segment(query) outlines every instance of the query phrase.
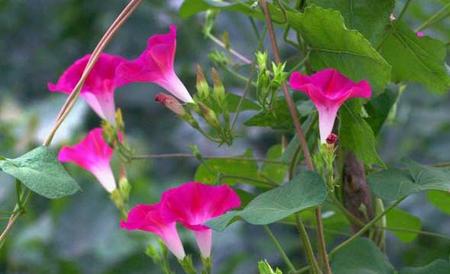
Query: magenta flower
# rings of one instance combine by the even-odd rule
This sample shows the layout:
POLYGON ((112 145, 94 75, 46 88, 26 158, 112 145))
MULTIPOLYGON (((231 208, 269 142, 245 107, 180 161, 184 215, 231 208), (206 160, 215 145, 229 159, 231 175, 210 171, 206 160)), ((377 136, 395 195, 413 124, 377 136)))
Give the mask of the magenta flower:
POLYGON ((59 162, 71 162, 92 173, 106 190, 111 193, 116 189, 116 183, 110 164, 113 153, 113 149, 107 144, 103 137, 102 130, 101 128, 95 128, 89 132, 87 136, 79 143, 73 146, 64 146, 60 151, 58 156, 59 162))
MULTIPOLYGON (((115 113, 114 92, 118 85, 116 75, 116 68, 127 59, 118 56, 102 53, 99 57, 97 61, 85 82, 81 90, 81 96, 98 115, 112 124, 115 124, 115 113)), ((56 84, 50 83, 48 85, 49 90, 53 92, 60 92, 70 94, 80 78, 88 62, 90 55, 86 55, 73 63, 60 77, 56 84)))
POLYGON ((334 69, 325 69, 310 76, 300 74, 298 71, 291 74, 289 82, 292 89, 300 91, 308 95, 318 110, 319 116, 319 126, 321 143, 326 143, 326 139, 332 132, 333 126, 340 106, 347 100, 351 98, 369 98, 371 95, 371 88, 368 82, 364 80, 356 83, 347 78, 338 71, 334 69))
POLYGON ((170 189, 163 193, 161 201, 162 212, 167 218, 171 218, 182 223, 187 228, 193 231, 202 256, 205 258, 210 257, 212 241, 212 230, 205 226, 206 222, 214 218, 223 214, 229 210, 240 206, 240 201, 239 197, 232 188, 226 185, 217 186, 207 185, 196 182, 189 182, 177 187, 170 189))
POLYGON ((118 67, 118 71, 117 72, 121 83, 142 82, 148 82, 157 84, 168 91, 183 102, 193 102, 193 100, 186 88, 174 71, 174 63, 176 48, 176 26, 171 24, 169 33, 154 35, 149 38, 147 47, 141 55, 136 59, 132 61, 128 61, 118 67))
POLYGON ((425 36, 425 33, 421 31, 417 32, 416 31, 416 36, 419 38, 421 38, 425 36))
POLYGON ((158 235, 168 248, 180 261, 185 257, 185 252, 184 250, 176 228, 176 222, 173 220, 165 218, 161 213, 161 205, 159 204, 147 205, 141 204, 134 207, 129 213, 126 221, 121 221, 120 225, 122 229, 133 230, 140 230, 150 232, 158 235))

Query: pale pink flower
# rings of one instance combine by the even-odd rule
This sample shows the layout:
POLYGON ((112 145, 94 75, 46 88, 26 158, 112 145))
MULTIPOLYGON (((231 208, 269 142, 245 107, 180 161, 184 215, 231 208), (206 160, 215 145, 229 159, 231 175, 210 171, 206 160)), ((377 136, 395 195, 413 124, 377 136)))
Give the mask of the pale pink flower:
POLYGON ((153 233, 160 237, 169 250, 181 261, 185 256, 185 252, 176 228, 176 223, 174 220, 165 218, 161 213, 161 206, 158 202, 158 204, 147 205, 141 204, 134 207, 129 213, 126 221, 121 221, 120 225, 122 229, 133 230, 140 230, 153 233))
POLYGON ((291 74, 289 82, 292 89, 300 91, 308 95, 318 110, 319 116, 319 126, 321 143, 326 143, 326 139, 332 132, 333 126, 340 106, 347 100, 351 98, 370 98, 371 94, 371 88, 368 82, 364 80, 356 83, 344 76, 338 71, 334 69, 324 69, 310 76, 300 74, 298 71, 291 74))
POLYGON ((73 146, 65 146, 59 151, 58 158, 59 162, 71 162, 92 173, 106 190, 111 193, 116 189, 116 183, 110 164, 113 153, 113 149, 107 144, 103 137, 102 130, 101 128, 95 128, 89 132, 87 136, 79 143, 73 146))
POLYGON ((421 31, 417 32, 416 31, 416 36, 419 38, 421 38, 425 36, 425 33, 421 31))
POLYGON ((196 182, 189 182, 179 186, 168 190, 163 193, 161 201, 161 211, 167 218, 171 218, 181 223, 187 228, 193 231, 202 256, 206 258, 210 256, 212 243, 212 230, 205 226, 206 222, 225 213, 229 210, 240 206, 240 201, 239 197, 232 188, 227 185, 215 186, 203 184, 196 182))
MULTIPOLYGON (((126 60, 119 56, 102 53, 99 57, 97 61, 86 80, 81 90, 80 95, 88 104, 101 118, 106 120, 112 124, 115 124, 115 112, 114 91, 119 86, 117 81, 116 72, 117 67, 126 60)), ((85 56, 77 60, 68 68, 64 72, 59 79, 56 84, 50 83, 48 85, 49 90, 53 92, 60 92, 70 94, 78 82, 88 62, 90 55, 85 55, 85 56)))
POLYGON ((176 26, 171 24, 169 33, 154 35, 149 38, 147 47, 141 55, 136 59, 120 65, 117 72, 121 83, 142 82, 147 82, 154 83, 160 86, 182 101, 185 102, 193 102, 193 100, 186 88, 174 71, 174 63, 176 48, 176 26))

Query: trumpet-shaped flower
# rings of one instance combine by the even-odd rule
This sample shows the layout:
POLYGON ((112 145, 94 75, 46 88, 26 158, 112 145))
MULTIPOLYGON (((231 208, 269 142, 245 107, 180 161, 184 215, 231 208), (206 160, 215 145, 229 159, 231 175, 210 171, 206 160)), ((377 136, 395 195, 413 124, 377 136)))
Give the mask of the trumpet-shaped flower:
POLYGON ((58 155, 59 162, 71 162, 92 173, 106 190, 111 193, 116 189, 116 183, 110 164, 113 153, 113 149, 107 144, 103 137, 101 128, 95 128, 89 132, 87 136, 79 143, 73 146, 64 146, 60 151, 58 155))
POLYGON ((347 100, 351 98, 369 98, 371 95, 371 88, 368 82, 364 80, 356 83, 344 76, 338 71, 334 69, 325 69, 310 76, 300 74, 298 71, 291 74, 289 82, 292 89, 300 91, 308 95, 318 110, 319 116, 319 126, 321 143, 326 143, 326 139, 332 132, 333 126, 340 106, 347 100))
POLYGON ((193 102, 193 100, 186 88, 174 71, 174 63, 176 48, 176 26, 171 24, 169 33, 154 35, 149 38, 147 47, 141 55, 136 60, 128 61, 120 65, 117 72, 121 83, 142 82, 147 82, 154 83, 160 86, 182 101, 185 102, 193 102))
POLYGON ((122 229, 133 230, 140 230, 152 233, 158 235, 168 248, 180 261, 185 257, 185 252, 184 250, 176 228, 176 222, 163 216, 161 213, 161 205, 157 204, 147 205, 141 204, 135 206, 129 213, 126 221, 121 221, 120 225, 122 229))
POLYGON ((167 218, 171 218, 182 223, 187 228, 193 231, 202 256, 206 258, 210 256, 212 241, 212 231, 204 224, 209 220, 223 214, 229 210, 240 206, 240 201, 239 197, 232 188, 226 185, 217 186, 207 185, 196 182, 189 182, 177 187, 170 189, 163 193, 161 202, 162 212, 167 218))
MULTIPOLYGON (((106 120, 113 124, 115 123, 115 111, 114 92, 118 85, 116 74, 117 67, 127 60, 119 56, 102 53, 99 57, 97 61, 86 80, 80 92, 81 96, 88 104, 101 118, 106 120)), ((56 84, 50 83, 48 85, 49 90, 53 92, 60 92, 70 94, 80 79, 91 55, 86 55, 73 63, 60 77, 56 84)))

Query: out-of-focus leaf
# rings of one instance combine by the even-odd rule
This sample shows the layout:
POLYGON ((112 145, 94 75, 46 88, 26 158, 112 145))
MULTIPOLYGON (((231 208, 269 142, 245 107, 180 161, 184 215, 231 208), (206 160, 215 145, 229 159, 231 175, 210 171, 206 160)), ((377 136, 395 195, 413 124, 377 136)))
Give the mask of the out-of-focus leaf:
POLYGON ((441 191, 430 191, 427 193, 427 197, 428 201, 443 212, 450 215, 450 194, 449 192, 441 191))
POLYGON ((4 172, 14 177, 23 183, 27 187, 34 192, 49 199, 55 199, 74 194, 81 189, 76 182, 67 172, 57 159, 56 154, 47 147, 43 146, 40 146, 15 159, 6 159, 0 161, 0 169, 4 172))
POLYGON ((215 230, 223 231, 231 220, 238 216, 249 223, 257 225, 269 224, 284 219, 290 215, 305 209, 319 205, 324 202, 327 196, 327 187, 324 181, 317 173, 311 172, 302 172, 288 183, 263 193, 257 196, 247 206, 241 210, 234 211, 208 222, 208 226, 215 230))
POLYGON ((342 15, 344 17, 345 23, 348 28, 355 29, 362 33, 373 44, 377 43, 382 37, 385 29, 389 21, 389 17, 393 10, 395 5, 395 0, 379 0, 375 1, 371 0, 360 0, 356 1, 350 0, 310 0, 309 2, 323 7, 338 10, 342 15))
POLYGON ((400 240, 407 243, 412 241, 417 238, 418 233, 409 231, 401 231, 401 229, 409 230, 413 230, 420 231, 422 226, 421 221, 418 217, 414 216, 403 210, 396 208, 392 209, 387 215, 387 227, 392 228, 391 232, 400 240))
POLYGON ((423 84, 431 90, 440 93, 444 93, 450 91, 450 76, 445 66, 446 54, 447 52, 445 43, 427 36, 423 37, 418 37, 414 31, 410 30, 408 26, 402 22, 396 22, 390 25, 387 38, 382 42, 380 51, 383 56, 392 66, 392 80, 397 82, 404 81, 409 81, 423 84))
POLYGON ((450 273, 450 263, 447 261, 442 259, 438 259, 425 266, 419 267, 406 267, 400 270, 399 274, 446 274, 450 273))
POLYGON ((310 59, 311 64, 314 70, 318 70, 331 67, 337 69, 345 75, 356 81, 367 79, 377 93, 381 93, 390 79, 390 73, 391 67, 377 51, 372 47, 370 43, 362 34, 355 30, 350 30, 346 28, 343 18, 338 11, 322 8, 314 5, 310 5, 305 9, 304 13, 296 12, 288 12, 288 22, 295 30, 299 32, 311 50, 310 59))
POLYGON ((386 257, 377 247, 373 242, 365 238, 358 238, 339 250, 331 259, 331 265, 334 274, 361 274, 365 273, 388 274, 394 274, 395 270, 386 257))
MULTIPOLYGON (((256 161, 235 159, 227 159, 213 159, 205 160, 197 169, 195 175, 195 180, 207 184, 213 184, 217 183, 219 178, 223 178, 221 183, 234 184, 240 182, 245 182, 251 184, 261 186, 255 181, 250 180, 253 179, 258 179, 258 167, 256 161), (241 177, 238 179, 233 176, 241 177), (248 181, 244 178, 250 179, 248 181)), ((247 150, 243 155, 235 157, 250 158, 254 156, 251 150, 247 150)))
POLYGON ((365 108, 369 116, 366 120, 371 127, 376 137, 384 123, 388 117, 390 112, 392 108, 396 102, 398 97, 398 92, 387 89, 385 92, 370 100, 365 106, 365 108))
POLYGON ((389 169, 368 175, 368 182, 373 192, 379 197, 388 200, 396 200, 411 194, 428 190, 433 190, 450 191, 450 171, 447 169, 424 166, 409 160, 406 164, 408 169, 407 171, 396 169, 389 169))
POLYGON ((343 149, 351 151, 361 160, 367 165, 376 164, 384 165, 376 150, 376 140, 373 131, 366 121, 362 118, 358 109, 361 105, 351 100, 342 106, 339 113, 340 120, 339 127, 339 135, 340 143, 343 149))
MULTIPOLYGON (((281 183, 286 176, 286 173, 288 169, 288 165, 284 164, 272 163, 264 162, 261 168, 260 173, 260 177, 267 178, 274 182, 281 183)), ((275 161, 277 160, 281 161, 281 157, 284 151, 282 145, 273 145, 268 151, 266 157, 267 160, 275 161)))

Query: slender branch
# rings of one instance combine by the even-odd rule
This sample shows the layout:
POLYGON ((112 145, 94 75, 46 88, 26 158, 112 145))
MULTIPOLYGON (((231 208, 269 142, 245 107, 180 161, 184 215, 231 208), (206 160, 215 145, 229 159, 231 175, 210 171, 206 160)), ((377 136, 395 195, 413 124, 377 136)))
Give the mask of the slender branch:
POLYGON ((56 132, 69 113, 73 107, 80 93, 82 87, 90 72, 93 68, 95 64, 101 53, 110 41, 114 35, 120 28, 128 18, 136 9, 138 7, 142 0, 131 0, 108 29, 103 36, 92 53, 86 66, 78 82, 67 99, 66 100, 57 117, 54 125, 44 142, 44 145, 47 146, 50 144, 56 132))
POLYGON ((349 238, 334 248, 330 253, 330 255, 334 254, 335 253, 347 245, 355 239, 362 235, 384 216, 400 203, 405 198, 401 198, 392 204, 385 210, 369 222, 357 232, 354 234, 349 238))
POLYGON ((282 246, 278 240, 272 232, 268 226, 269 225, 264 225, 264 229, 271 239, 275 245, 284 261, 287 266, 289 267, 290 271, 296 272, 294 271, 296 271, 295 267, 286 254, 282 246))
MULTIPOLYGON (((313 162, 311 157, 306 139, 302 129, 300 121, 298 118, 296 107, 289 93, 287 85, 283 84, 282 88, 283 90, 285 99, 296 130, 296 134, 300 142, 306 163, 309 170, 314 170, 313 162)), ((317 234, 319 250, 319 253, 324 265, 325 271, 328 274, 332 273, 328 258, 328 255, 326 249, 325 236, 324 238, 323 226, 320 207, 317 207, 315 211, 317 227, 317 234)), ((280 65, 281 61, 279 50, 276 39, 276 35, 274 31, 270 14, 267 4, 266 0, 259 0, 259 4, 263 10, 272 48, 273 55, 276 63, 280 65)))
POLYGON ((215 43, 228 51, 233 55, 244 63, 247 64, 251 64, 252 62, 251 60, 246 57, 242 55, 238 52, 233 49, 228 47, 218 38, 211 34, 207 34, 208 39, 209 38, 215 43))
POLYGON ((402 9, 397 19, 398 20, 400 20, 403 16, 408 8, 410 3, 411 3, 411 0, 407 0, 402 9))
POLYGON ((450 3, 447 3, 447 4, 433 15, 430 17, 418 27, 415 30, 415 32, 418 32, 439 21, 449 16, 450 12, 450 3), (445 13, 447 12, 448 14, 445 13))
MULTIPOLYGON (((109 42, 113 36, 126 20, 135 10, 141 2, 143 0, 131 0, 108 29, 103 36, 92 53, 87 65, 86 66, 79 81, 61 108, 58 114, 54 125, 50 131, 43 144, 45 146, 50 145, 56 132, 73 107, 78 97, 83 84, 96 62, 100 54, 109 42)), ((4 239, 18 218, 23 212, 23 210, 19 210, 10 216, 10 217, 6 226, 0 235, 0 244, 4 239)), ((23 207, 31 194, 29 190, 25 190, 26 199, 23 202, 23 207)), ((20 206, 18 203, 16 207, 20 206)))
MULTIPOLYGON (((282 161, 273 160, 269 160, 262 158, 239 157, 233 156, 202 156, 203 159, 223 159, 241 161, 252 161, 269 163, 274 164, 285 165, 289 165, 289 163, 282 161)), ((187 153, 169 153, 165 154, 153 154, 139 155, 131 156, 132 160, 154 159, 169 158, 196 158, 193 154, 187 153)))
POLYGON ((309 265, 312 266, 313 272, 313 274, 320 273, 320 268, 318 264, 314 255, 314 253, 308 234, 304 225, 298 214, 295 214, 296 224, 300 237, 301 240, 306 252, 306 256, 308 260, 309 265))

